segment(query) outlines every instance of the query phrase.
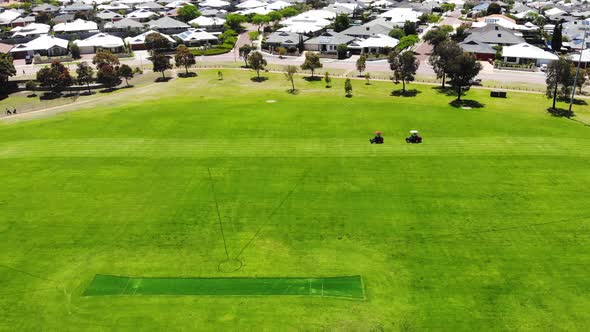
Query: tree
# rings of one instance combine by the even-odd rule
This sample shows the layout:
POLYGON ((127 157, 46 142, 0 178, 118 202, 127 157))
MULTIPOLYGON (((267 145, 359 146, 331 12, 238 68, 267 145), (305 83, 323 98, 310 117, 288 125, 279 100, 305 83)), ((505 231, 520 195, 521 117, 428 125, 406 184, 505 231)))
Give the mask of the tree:
POLYGON ((242 31, 243 29, 241 25, 243 23, 247 21, 246 17, 242 15, 234 13, 233 13, 226 15, 226 22, 225 24, 230 28, 236 31, 242 31))
POLYGON ((51 16, 49 13, 45 12, 40 12, 36 15, 35 19, 35 23, 48 24, 49 21, 51 21, 51 16))
POLYGON ((170 58, 164 54, 159 52, 154 52, 151 57, 150 60, 152 61, 153 65, 153 71, 156 72, 161 72, 162 74, 162 79, 164 80, 166 79, 165 75, 165 71, 172 68, 172 66, 170 63, 170 58))
POLYGON ((347 56, 348 50, 348 46, 345 44, 338 44, 337 47, 336 52, 337 50, 337 55, 338 59, 345 59, 347 56))
POLYGON ((250 45, 246 44, 243 45, 243 46, 239 48, 239 52, 240 56, 244 59, 245 63, 245 66, 248 67, 248 56, 251 52, 252 51, 252 47, 250 45))
POLYGON ((439 44, 433 51, 429 57, 429 63, 432 67, 438 79, 442 79, 442 87, 445 88, 446 76, 448 72, 448 66, 451 61, 455 58, 463 54, 462 48, 455 42, 450 40, 446 40, 439 44))
POLYGON ((259 36, 260 36, 260 32, 258 31, 252 31, 248 33, 248 36, 251 43, 253 46, 253 42, 257 40, 258 40, 259 36))
POLYGON ((404 32, 404 33, 406 36, 411 35, 417 35, 417 26, 415 22, 409 21, 405 21, 403 28, 404 32))
POLYGON ((370 81, 371 77, 370 73, 368 71, 364 76, 366 81, 365 85, 371 85, 370 81))
POLYGON ((291 6, 292 7, 287 7, 280 10, 279 13, 284 17, 291 17, 299 14, 299 11, 295 8, 291 6))
POLYGON ((502 9, 500 5, 497 3, 493 2, 491 3, 490 3, 486 11, 487 15, 500 14, 502 13, 502 9))
POLYGON ((468 31, 469 29, 469 25, 465 24, 461 24, 460 26, 456 28, 455 33, 452 37, 453 40, 457 42, 461 42, 469 35, 468 31))
POLYGON ((276 23, 280 21, 283 17, 283 15, 278 11, 272 11, 267 14, 270 22, 272 22, 276 23))
POLYGON ((285 75, 287 80, 290 81, 292 86, 291 93, 294 93, 295 91, 294 81, 294 77, 298 70, 297 66, 289 65, 286 67, 286 71, 285 75))
POLYGON ((119 77, 125 78, 126 86, 129 87, 128 79, 130 79, 134 77, 134 74, 132 68, 126 64, 122 64, 118 69, 118 73, 119 77))
POLYGON ((444 14, 444 12, 453 11, 455 8, 455 4, 453 3, 443 3, 440 8, 444 14))
POLYGON ((364 53, 360 55, 356 62, 356 68, 359 72, 359 75, 363 74, 362 73, 366 68, 366 64, 367 58, 365 54, 364 53))
POLYGON ((345 91, 347 97, 351 97, 352 95, 352 87, 351 80, 348 78, 347 78, 344 85, 345 91))
POLYGON ((260 32, 263 27, 270 22, 270 18, 266 15, 259 14, 255 14, 252 18, 252 23, 258 26, 258 32, 260 32))
POLYGON ((25 85, 26 90, 30 91, 32 92, 32 96, 35 96, 36 94, 35 92, 37 87, 37 83, 35 81, 31 80, 32 81, 27 81, 25 85))
POLYGON ((414 77, 419 66, 419 62, 416 57, 412 51, 406 51, 402 53, 391 52, 389 56, 389 61, 390 67, 394 74, 394 78, 396 82, 402 81, 402 93, 406 94, 405 84, 414 80, 414 77))
POLYGON ((319 68, 322 68, 323 66, 320 61, 320 57, 319 53, 313 52, 307 52, 305 55, 305 60, 301 67, 304 70, 310 70, 311 72, 311 77, 313 80, 315 70, 319 68))
POLYGON ((168 39, 159 33, 155 32, 147 35, 145 39, 145 45, 147 50, 153 53, 154 52, 160 52, 169 48, 170 47, 170 43, 168 39))
POLYGON ((324 81, 326 84, 326 88, 330 88, 331 86, 331 82, 332 80, 328 71, 326 71, 324 77, 324 81))
POLYGON ((396 50, 401 51, 402 51, 416 44, 419 40, 418 36, 416 35, 409 35, 401 38, 399 42, 396 46, 396 50))
POLYGON ((175 59, 175 63, 176 67, 184 67, 186 72, 187 77, 189 73, 188 68, 196 64, 195 58, 191 51, 184 45, 179 45, 176 50, 175 59))
POLYGON ((481 64, 479 63, 474 55, 468 53, 464 53, 451 60, 448 64, 448 69, 447 73, 450 80, 450 84, 453 86, 457 93, 457 100, 460 101, 463 87, 469 86, 471 81, 477 76, 482 68, 481 64))
POLYGON ((260 76, 259 74, 260 70, 264 70, 265 66, 267 65, 267 61, 263 57, 262 53, 256 51, 251 53, 248 57, 248 61, 249 65, 252 69, 256 70, 257 76, 258 81, 260 81, 260 76))
POLYGON ((447 30, 437 27, 430 30, 424 35, 423 40, 427 42, 435 48, 440 44, 445 41, 448 40, 449 36, 447 30))
POLYGON ((558 24, 554 29, 551 42, 551 47, 554 52, 560 52, 562 47, 563 41, 562 28, 562 24, 558 24))
POLYGON ((350 18, 345 14, 340 14, 338 15, 337 15, 334 21, 334 31, 339 32, 345 30, 350 27, 350 18))
POLYGON ((118 72, 118 68, 111 65, 105 63, 98 69, 97 76, 97 82, 103 84, 107 89, 111 89, 121 84, 121 80, 118 72))
POLYGON ((80 59, 81 57, 80 53, 80 49, 78 45, 74 43, 70 43, 69 46, 70 52, 73 59, 80 59))
POLYGON ((404 30, 401 28, 394 28, 389 32, 389 36, 396 39, 400 40, 401 38, 405 36, 404 30))
POLYGON ((572 71, 572 62, 562 55, 558 60, 552 61, 548 66, 546 72, 546 81, 547 87, 546 94, 548 98, 553 98, 552 108, 556 109, 556 101, 557 97, 566 97, 569 93, 569 89, 573 84, 575 71, 572 71))
POLYGON ((96 65, 97 69, 100 69, 101 66, 105 64, 109 64, 112 68, 120 64, 119 59, 110 52, 108 51, 98 51, 93 58, 93 64, 96 65))
POLYGON ((0 51, 0 84, 1 82, 3 87, 9 78, 16 75, 16 70, 13 63, 13 58, 7 53, 1 53, 0 51))
POLYGON ((198 10, 196 6, 188 4, 186 4, 177 10, 178 17, 181 21, 186 22, 190 21, 200 16, 201 16, 201 14, 198 10))
POLYGON ((37 80, 42 86, 50 88, 53 93, 58 94, 62 92, 65 88, 70 86, 73 84, 73 80, 71 76, 67 67, 66 67, 58 61, 54 61, 49 67, 46 66, 37 72, 37 80))
POLYGON ((92 68, 86 62, 82 62, 77 65, 76 73, 77 75, 77 80, 78 84, 82 85, 86 85, 88 90, 88 94, 91 94, 91 91, 89 85, 93 82, 94 78, 94 73, 92 68))

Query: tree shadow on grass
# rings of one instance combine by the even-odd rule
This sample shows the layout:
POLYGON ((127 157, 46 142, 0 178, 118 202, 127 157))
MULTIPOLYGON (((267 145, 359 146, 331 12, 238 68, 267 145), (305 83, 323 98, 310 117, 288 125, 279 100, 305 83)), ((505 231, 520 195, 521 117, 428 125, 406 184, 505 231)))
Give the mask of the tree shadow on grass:
POLYGON ((269 77, 252 77, 250 80, 253 82, 261 83, 269 79, 267 78, 269 77))
POLYGON ((395 90, 390 93, 391 96, 402 97, 414 97, 421 93, 423 93, 422 92, 416 89, 407 89, 405 92, 401 90, 395 90))
MULTIPOLYGON (((451 87, 447 86, 443 88, 442 86, 439 86, 431 88, 441 94, 443 94, 447 96, 457 96, 457 91, 451 87)), ((463 93, 462 94, 463 96, 463 93)))
POLYGON ((468 109, 481 108, 482 108, 486 105, 474 100, 458 100, 456 99, 449 103, 450 105, 456 108, 468 109))
POLYGON ((292 95, 299 95, 300 91, 298 89, 292 90, 293 89, 289 89, 287 90, 286 91, 286 92, 292 95))
MULTIPOLYGON (((583 99, 574 99, 573 102, 574 105, 588 105, 588 103, 583 99)), ((568 97, 566 98, 558 98, 559 101, 564 102, 569 104, 570 102, 570 98, 568 97)))
POLYGON ((47 93, 43 93, 40 97, 40 100, 52 100, 57 99, 61 97, 61 95, 60 93, 46 92, 47 93))
POLYGON ((173 78, 171 77, 160 77, 156 78, 154 82, 159 83, 164 83, 169 81, 173 78))
MULTIPOLYGON (((28 98, 33 98, 39 96, 35 93, 32 93, 26 96, 28 98)), ((2 99, 1 97, 0 100, 2 99)))
POLYGON ((310 77, 312 76, 305 76, 307 77, 303 77, 303 79, 309 82, 320 81, 322 80, 322 77, 316 76, 310 77))
POLYGON ((178 77, 183 78, 187 78, 194 77, 198 76, 197 73, 193 72, 188 72, 190 73, 183 72, 185 73, 178 73, 178 77))
POLYGON ((549 107, 547 110, 551 115, 555 117, 560 117, 571 118, 574 116, 574 112, 567 109, 559 108, 553 108, 549 107))

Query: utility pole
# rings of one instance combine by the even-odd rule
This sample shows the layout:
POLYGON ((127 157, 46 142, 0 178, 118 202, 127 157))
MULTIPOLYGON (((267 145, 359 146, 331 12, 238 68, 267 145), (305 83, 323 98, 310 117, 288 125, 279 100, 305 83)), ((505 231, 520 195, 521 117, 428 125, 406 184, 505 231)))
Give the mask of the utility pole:
POLYGON ((587 30, 586 32, 586 30, 588 25, 590 25, 590 22, 583 20, 581 25, 585 26, 583 30, 584 35, 579 57, 575 76, 572 91, 569 107, 569 112, 571 115, 575 94, 575 93, 577 86, 577 82, 579 74, 581 63, 583 51, 585 47, 586 43, 587 30))

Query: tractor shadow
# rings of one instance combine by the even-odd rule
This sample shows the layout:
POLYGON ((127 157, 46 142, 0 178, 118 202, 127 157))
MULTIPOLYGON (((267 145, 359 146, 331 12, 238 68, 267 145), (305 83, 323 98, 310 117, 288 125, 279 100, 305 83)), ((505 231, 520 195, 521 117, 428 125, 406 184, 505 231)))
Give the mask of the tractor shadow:
POLYGON ((401 90, 395 90, 390 93, 391 96, 400 97, 415 97, 422 92, 416 89, 407 89, 404 93, 404 91, 400 89, 401 90))
POLYGON ((456 100, 456 99, 451 102, 448 104, 456 108, 469 109, 483 108, 486 105, 474 100, 456 100))

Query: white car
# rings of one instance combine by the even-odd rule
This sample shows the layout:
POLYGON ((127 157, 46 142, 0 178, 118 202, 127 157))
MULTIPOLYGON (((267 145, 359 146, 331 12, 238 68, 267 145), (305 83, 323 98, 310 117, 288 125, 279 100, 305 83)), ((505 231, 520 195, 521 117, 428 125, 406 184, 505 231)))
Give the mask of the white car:
POLYGON ((547 69, 547 64, 542 64, 540 67, 540 71, 545 72, 547 69))

